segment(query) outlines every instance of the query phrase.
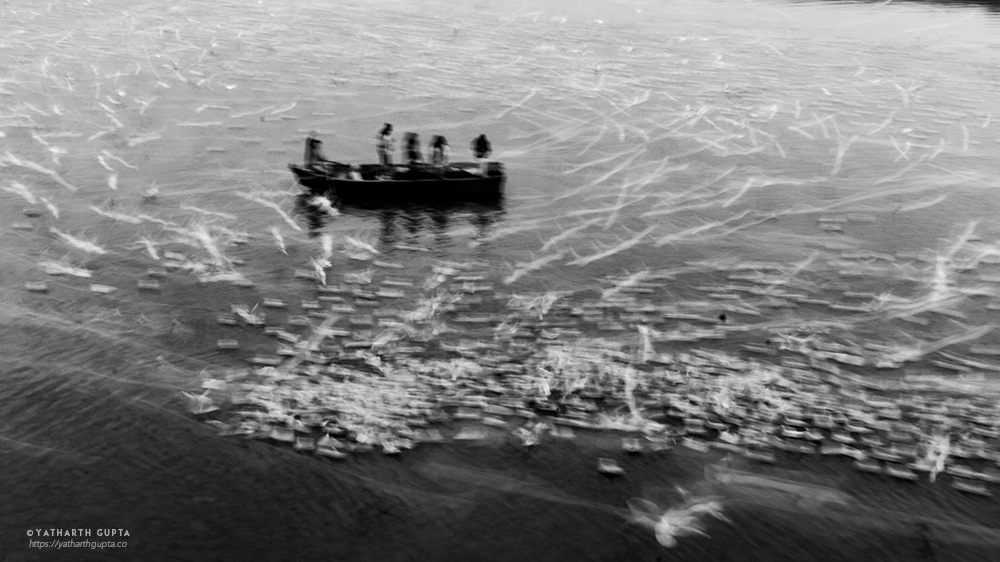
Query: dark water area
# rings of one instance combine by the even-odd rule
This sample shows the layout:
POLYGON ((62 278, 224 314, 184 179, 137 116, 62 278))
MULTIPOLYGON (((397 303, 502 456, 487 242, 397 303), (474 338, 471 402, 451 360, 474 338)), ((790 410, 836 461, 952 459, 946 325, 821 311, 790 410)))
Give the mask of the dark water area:
POLYGON ((0 256, 0 560, 995 560, 1000 558, 1000 386, 998 177, 996 172, 1000 23, 990 2, 475 2, 192 1, 181 3, 8 0, 0 8, 0 256), (509 174, 504 200, 494 205, 330 207, 301 194, 286 166, 301 159, 304 137, 317 129, 328 157, 343 162, 374 162, 375 133, 387 121, 403 132, 448 136, 455 160, 466 160, 469 140, 485 132, 509 174), (124 540, 123 548, 39 547, 28 542, 77 528, 91 541, 124 540), (347 457, 336 461, 308 450, 320 432, 331 435, 347 457), (889 475, 905 459, 918 466, 915 480, 889 475), (601 474, 599 458, 617 461, 624 475, 601 474), (378 448, 396 442, 420 445, 393 456, 378 448), (640 439, 642 454, 624 452, 628 437, 640 439), (427 427, 441 431, 444 443, 429 443, 427 427))

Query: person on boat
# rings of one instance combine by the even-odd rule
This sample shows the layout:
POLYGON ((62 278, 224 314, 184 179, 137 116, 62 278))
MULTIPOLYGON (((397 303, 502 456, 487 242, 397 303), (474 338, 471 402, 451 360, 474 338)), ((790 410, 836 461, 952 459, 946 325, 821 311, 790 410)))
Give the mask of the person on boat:
POLYGON ((319 132, 313 129, 307 137, 305 142, 304 163, 304 167, 311 170, 327 173, 333 163, 325 157, 322 148, 322 141, 317 138, 319 132))
POLYGON ((406 160, 409 165, 415 165, 423 162, 423 157, 421 151, 419 137, 417 133, 408 132, 405 136, 406 141, 405 150, 406 160))
POLYGON ((483 176, 487 175, 489 163, 488 159, 492 152, 491 145, 485 134, 482 134, 472 141, 472 151, 475 158, 480 164, 481 172, 483 176))
POLYGON ((394 140, 392 136, 393 127, 390 123, 385 123, 377 138, 377 150, 380 164, 384 166, 392 166, 392 157, 394 150, 394 140))
POLYGON ((440 135, 433 138, 430 148, 431 158, 431 163, 436 166, 446 166, 449 164, 450 156, 450 147, 445 137, 440 135))

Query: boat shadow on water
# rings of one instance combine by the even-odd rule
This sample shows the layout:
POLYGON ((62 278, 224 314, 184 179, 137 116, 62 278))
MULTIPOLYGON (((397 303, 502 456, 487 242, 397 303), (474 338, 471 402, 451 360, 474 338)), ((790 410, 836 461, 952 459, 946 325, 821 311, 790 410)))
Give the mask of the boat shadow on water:
MULTIPOLYGON (((464 223, 472 226, 474 238, 484 238, 505 214, 502 196, 488 201, 464 202, 448 202, 436 201, 420 203, 388 200, 380 202, 372 201, 354 204, 339 203, 333 207, 340 215, 350 215, 378 220, 380 224, 379 237, 382 243, 391 244, 426 233, 431 233, 436 238, 448 238, 450 229, 464 223)), ((337 217, 337 213, 331 213, 324 202, 317 203, 314 195, 305 191, 295 198, 295 211, 305 219, 311 236, 316 236, 337 217)))

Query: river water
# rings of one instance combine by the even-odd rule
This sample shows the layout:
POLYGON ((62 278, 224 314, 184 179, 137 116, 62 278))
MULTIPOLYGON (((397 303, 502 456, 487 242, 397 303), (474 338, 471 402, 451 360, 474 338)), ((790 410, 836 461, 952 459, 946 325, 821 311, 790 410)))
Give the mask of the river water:
MULTIPOLYGON (((8 0, 0 9, 0 188, 4 266, 0 288, 4 361, 0 425, 3 559, 129 559, 558 560, 727 560, 994 559, 998 550, 995 502, 925 482, 910 486, 860 477, 843 464, 803 458, 774 469, 766 484, 730 486, 724 498, 744 505, 667 548, 642 526, 626 523, 628 498, 681 503, 675 484, 701 491, 707 459, 689 451, 628 462, 628 479, 594 481, 593 461, 602 439, 544 445, 529 458, 514 446, 421 447, 396 460, 361 456, 339 465, 260 441, 228 437, 190 415, 184 396, 282 345, 256 327, 219 325, 234 305, 256 310, 266 297, 293 305, 268 312, 269 323, 282 324, 320 294, 311 259, 328 259, 327 285, 368 277, 399 280, 367 317, 417 308, 458 270, 473 286, 463 312, 496 321, 478 332, 458 321, 437 326, 434 338, 463 350, 490 341, 511 305, 549 297, 563 313, 544 340, 642 350, 644 327, 655 355, 705 351, 769 361, 834 349, 848 357, 841 373, 948 400, 977 399, 996 406, 1000 251, 993 151, 998 147, 1000 23, 990 5, 895 2, 633 1, 473 3, 196 0, 178 3, 8 0), (300 161, 304 136, 317 129, 328 157, 345 162, 374 162, 374 135, 385 121, 398 131, 447 136, 456 159, 466 159, 469 141, 485 132, 509 174, 502 208, 350 210, 311 225, 296 206, 296 187, 286 164, 300 161), (42 553, 28 546, 28 530, 48 528, 128 529, 125 549, 42 553), (849 491, 858 512, 800 504, 817 490, 849 491), (572 309, 604 310, 601 321, 569 323, 572 309), (237 339, 239 350, 219 350, 219 339, 237 339)), ((337 321, 364 339, 379 335, 355 310, 337 321)))

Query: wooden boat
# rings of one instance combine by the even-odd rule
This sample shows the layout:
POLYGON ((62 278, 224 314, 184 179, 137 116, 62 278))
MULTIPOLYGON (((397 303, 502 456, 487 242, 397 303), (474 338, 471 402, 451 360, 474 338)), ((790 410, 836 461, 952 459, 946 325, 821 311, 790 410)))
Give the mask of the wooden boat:
POLYGON ((313 193, 329 196, 344 204, 393 201, 497 201, 502 198, 506 176, 503 164, 498 162, 489 162, 486 176, 481 174, 479 164, 474 162, 458 162, 445 167, 420 164, 412 166, 383 166, 376 164, 363 164, 355 168, 342 164, 334 164, 322 171, 289 164, 289 168, 296 177, 298 183, 313 193))

